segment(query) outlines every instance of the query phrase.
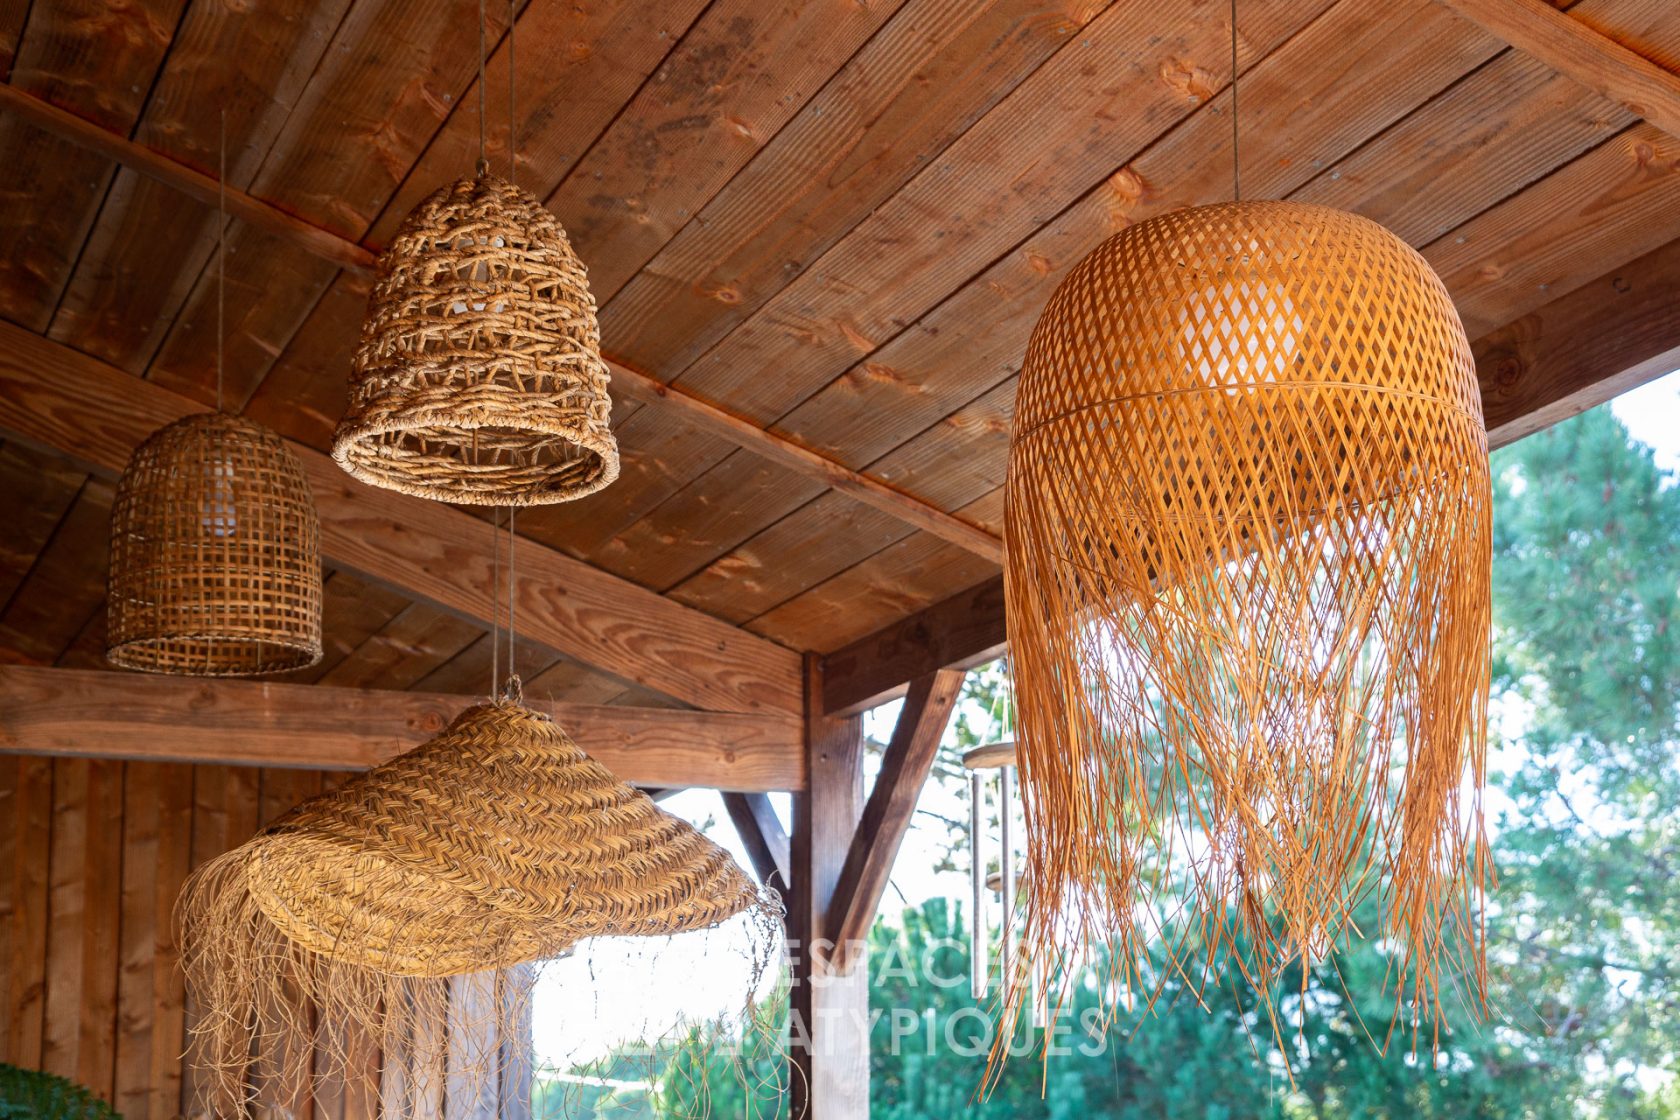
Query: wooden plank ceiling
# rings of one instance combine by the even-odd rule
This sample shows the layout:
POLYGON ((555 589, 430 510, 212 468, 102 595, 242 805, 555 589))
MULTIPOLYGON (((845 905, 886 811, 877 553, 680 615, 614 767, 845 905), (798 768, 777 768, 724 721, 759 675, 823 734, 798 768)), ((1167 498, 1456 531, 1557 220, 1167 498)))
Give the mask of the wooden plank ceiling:
MULTIPOLYGON (((1015 377, 1033 320, 1064 271, 1111 232, 1154 213, 1228 197, 1231 180, 1229 33, 1224 0, 813 0, 795 6, 760 0, 528 1, 517 13, 518 180, 556 211, 588 266, 612 359, 996 535, 1015 377)), ((1454 10, 1524 11, 1501 0, 1241 0, 1239 53, 1244 194, 1339 205, 1377 219, 1422 250, 1451 288, 1472 337, 1511 337, 1542 306, 1680 238, 1680 139, 1658 129, 1665 112, 1613 100, 1619 85, 1552 70, 1454 10)), ((199 0, 0 3, 0 74, 10 86, 184 166, 212 174, 224 108, 230 185, 337 237, 377 251, 420 197, 471 168, 477 146, 476 5, 469 0, 291 0, 232 6, 199 0)), ((995 561, 747 449, 656 397, 617 395, 614 423, 625 456, 622 479, 593 498, 520 515, 529 539, 794 650, 832 651, 996 575, 995 561)), ((0 116, 0 317, 206 407, 215 400, 214 209, 9 112, 0 116)), ((324 450, 340 411, 367 280, 271 226, 233 222, 228 233, 227 388, 230 403, 304 444, 324 450)), ((100 665, 109 480, 15 439, 0 447, 0 661, 84 667, 100 665)), ((490 643, 482 626, 343 569, 326 582, 326 660, 293 680, 479 694, 489 682, 490 643)), ((1680 71, 1680 7, 1671 0, 1582 0, 1557 4, 1572 25, 1655 64, 1643 90, 1680 71)), ((579 703, 668 704, 656 691, 527 641, 521 652, 528 693, 579 703)), ((487 79, 491 163, 506 167, 508 51, 504 13, 492 11, 487 79)))

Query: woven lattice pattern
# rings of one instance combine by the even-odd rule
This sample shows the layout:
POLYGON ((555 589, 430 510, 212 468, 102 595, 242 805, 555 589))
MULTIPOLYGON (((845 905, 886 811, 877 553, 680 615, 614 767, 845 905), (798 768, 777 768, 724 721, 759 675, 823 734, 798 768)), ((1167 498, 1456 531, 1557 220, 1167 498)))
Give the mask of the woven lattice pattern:
POLYGON ((608 370, 600 356, 597 314, 584 269, 558 221, 535 197, 500 178, 487 174, 451 183, 415 208, 382 254, 354 362, 349 408, 335 438, 334 457, 350 474, 372 484, 437 500, 474 504, 523 505, 566 501, 597 491, 617 478, 620 460, 609 424, 608 370))
POLYGON ((1478 996, 1483 965, 1476 927, 1484 875, 1480 804, 1488 672, 1491 500, 1486 441, 1473 358, 1447 292, 1418 253, 1371 221, 1324 208, 1262 201, 1183 210, 1142 223, 1111 238, 1069 274, 1036 326, 1021 378, 1006 490, 1007 598, 1029 853, 1023 970, 1059 971, 1092 940, 1115 948, 1118 999, 1146 998, 1162 954, 1191 978, 1224 960, 1265 995, 1291 962, 1322 960, 1351 929, 1353 907, 1374 896, 1380 924, 1361 933, 1393 939, 1395 993, 1415 1021, 1439 1016, 1442 987, 1457 979, 1478 996))
POLYGON ((298 461, 275 432, 241 417, 215 413, 190 416, 160 429, 135 451, 117 489, 112 515, 108 607, 108 660, 125 668, 197 676, 244 676, 313 665, 321 656, 321 574, 318 521, 310 489, 298 461))
MULTIPOLYGON (((779 909, 717 845, 588 758, 550 718, 515 703, 471 707, 432 741, 295 808, 242 847, 203 866, 187 884, 180 907, 188 990, 213 1013, 199 1026, 195 1059, 210 1072, 215 1107, 239 1115, 252 1083, 251 1053, 268 1056, 256 1073, 295 1086, 351 1060, 353 1047, 373 1041, 393 1054, 445 1020, 451 977, 495 971, 506 988, 513 969, 558 956, 587 937, 670 935, 707 928, 745 912, 758 921, 764 948, 774 945, 779 909), (310 1041, 315 1021, 344 1025, 336 1041, 310 1041)), ((511 990, 483 1010, 505 1038, 528 1008, 511 990)), ((490 1076, 499 1057, 492 1052, 472 1061, 451 1056, 452 1076, 490 1076)))

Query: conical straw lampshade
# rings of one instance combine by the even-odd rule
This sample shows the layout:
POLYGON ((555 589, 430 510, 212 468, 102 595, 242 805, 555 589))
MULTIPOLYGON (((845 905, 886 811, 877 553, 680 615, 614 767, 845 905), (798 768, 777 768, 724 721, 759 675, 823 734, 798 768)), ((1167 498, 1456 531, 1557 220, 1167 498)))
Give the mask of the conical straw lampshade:
MULTIPOLYGON (((317 1077, 325 1044, 330 1065, 350 1062, 358 1039, 393 1052, 444 1020, 453 976, 507 971, 558 956, 587 937, 672 934, 708 928, 749 910, 760 920, 769 946, 779 910, 720 847, 588 758, 550 718, 516 703, 471 707, 432 741, 299 806, 244 845, 198 870, 183 893, 180 911, 189 992, 213 1012, 199 1029, 197 1060, 211 1071, 216 1106, 237 1113, 249 1085, 251 1052, 270 1055, 265 1074, 286 1085, 308 1082, 312 1047, 317 1077), (346 1025, 336 1041, 299 1044, 314 1021, 346 1025)), ((506 997, 484 1013, 506 1026, 526 1010, 523 998, 506 997)))
POLYGON ((1415 1021, 1438 1015, 1440 987, 1456 978, 1479 996, 1483 966, 1476 925, 1483 877, 1480 797, 1489 665, 1490 476, 1475 365, 1448 293, 1418 253, 1371 221, 1322 207, 1256 201, 1179 211, 1128 228, 1099 247, 1067 276, 1036 325, 1020 380, 1006 491, 1006 611, 1019 716, 1018 746, 1027 828, 1025 952, 1012 980, 1017 1001, 1033 964, 1061 967, 1092 941, 1115 949, 1115 973, 1137 997, 1143 976, 1197 977, 1222 958, 1266 996, 1291 962, 1319 960, 1349 934, 1353 907, 1374 896, 1378 923, 1361 931, 1396 944, 1396 994, 1415 1021))
POLYGON ((118 485, 112 513, 108 606, 108 660, 125 668, 197 676, 244 676, 299 668, 314 664, 321 656, 321 573, 318 520, 309 486, 298 461, 276 433, 247 419, 221 412, 190 416, 161 429, 136 449, 118 485))
POLYGON ((351 475, 371 484, 441 501, 499 505, 553 504, 593 493, 616 479, 620 462, 609 422, 608 369, 600 356, 597 314, 585 271, 558 221, 533 195, 485 172, 441 188, 413 211, 381 254, 351 378, 349 409, 335 436, 334 457, 351 475))

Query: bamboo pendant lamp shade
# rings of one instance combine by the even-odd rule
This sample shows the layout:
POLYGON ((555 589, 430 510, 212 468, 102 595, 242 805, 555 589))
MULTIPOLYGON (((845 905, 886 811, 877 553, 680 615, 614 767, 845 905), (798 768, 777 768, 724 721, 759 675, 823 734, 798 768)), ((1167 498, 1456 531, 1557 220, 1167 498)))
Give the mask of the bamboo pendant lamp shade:
POLYGON ((108 660, 124 668, 196 676, 246 676, 314 665, 321 655, 321 572, 318 521, 308 483, 297 460, 277 434, 247 419, 218 412, 191 416, 160 429, 135 451, 117 489, 112 515, 108 605, 108 660))
POLYGON ((381 256, 353 367, 349 408, 335 437, 334 457, 351 475, 371 484, 431 499, 469 504, 524 505, 568 501, 599 490, 617 478, 620 460, 609 422, 608 370, 600 356, 597 314, 585 271, 558 221, 529 193, 487 172, 446 185, 415 208, 381 256))
MULTIPOLYGON (((187 986, 201 1005, 215 1010, 198 1029, 195 1059, 212 1074, 215 1114, 244 1115, 251 1052, 277 1056, 255 1071, 281 1085, 307 1084, 313 1068, 350 1061, 354 1046, 372 1041, 392 1053, 444 1019, 452 977, 508 970, 555 958, 589 937, 666 935, 705 929, 747 911, 760 922, 764 946, 780 912, 720 847, 588 758, 549 717, 515 703, 470 707, 434 740, 297 807, 239 848, 205 865, 189 880, 180 904, 187 986), (314 1021, 346 1025, 331 1041, 314 1039, 314 1021), (299 1004, 313 1007, 316 1019, 284 1013, 299 1004)), ((506 1030, 529 1008, 511 996, 484 1013, 506 1030)), ((488 1077, 488 1067, 464 1072, 451 1054, 451 1070, 488 1077)))
POLYGON ((1456 972, 1478 996, 1483 965, 1476 924, 1484 875, 1480 807, 1489 665, 1491 500, 1486 438, 1472 353, 1446 290, 1418 253, 1373 222, 1328 208, 1252 201, 1178 211, 1138 224, 1108 240, 1068 274, 1036 326, 1021 375, 1006 490, 1006 611, 1019 716, 1018 742, 1029 850, 1024 957, 1061 966, 1092 940, 1116 950, 1116 972, 1135 980, 1165 957, 1191 977, 1222 957, 1263 994, 1272 993, 1286 965, 1320 960, 1351 932, 1354 906, 1374 899, 1377 925, 1360 931, 1394 943, 1396 993, 1415 1020, 1437 1017, 1441 985, 1456 972))

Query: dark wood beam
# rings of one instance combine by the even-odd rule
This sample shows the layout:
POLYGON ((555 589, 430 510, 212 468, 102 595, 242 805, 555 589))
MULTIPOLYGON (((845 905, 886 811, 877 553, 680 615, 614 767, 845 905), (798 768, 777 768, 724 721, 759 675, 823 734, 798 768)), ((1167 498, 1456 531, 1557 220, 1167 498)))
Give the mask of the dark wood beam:
POLYGON ((827 917, 828 936, 835 946, 837 965, 844 971, 866 951, 866 940, 904 837, 966 677, 963 671, 943 669, 917 679, 910 687, 852 842, 827 917))
POLYGON ((1503 41, 1606 98, 1617 102, 1671 136, 1680 137, 1680 77, 1633 51, 1544 0, 1441 0, 1445 5, 1503 41))
MULTIPOLYGON (((520 634, 625 681, 639 684, 696 707, 717 711, 798 713, 801 703, 799 656, 769 641, 537 543, 522 540, 518 549, 518 613, 520 634)), ((492 578, 489 528, 484 521, 449 506, 363 485, 344 473, 326 454, 291 443, 310 482, 320 515, 323 551, 334 568, 346 568, 488 627, 492 578)), ((164 424, 204 410, 193 401, 13 324, 0 322, 0 432, 63 454, 107 478, 121 473, 136 445, 164 424)))
MULTIPOLYGON (((626 391, 644 403, 675 410, 690 424, 921 529, 1001 565, 1002 541, 985 529, 860 472, 608 357, 614 389, 626 391)), ((217 204, 219 186, 216 179, 11 86, 0 83, 0 106, 39 128, 100 154, 213 207, 217 204)), ((370 273, 376 258, 369 248, 309 223, 235 187, 226 190, 228 212, 241 220, 264 229, 341 268, 370 273)))
POLYGON ((1539 309, 1479 339, 1474 346, 1483 393, 1483 407, 1492 446, 1499 447, 1602 403, 1680 367, 1680 241, 1675 241, 1549 302, 1539 309))
MULTIPOLYGON (((1680 368, 1680 241, 1673 242, 1591 281, 1473 343, 1491 448, 1498 448, 1680 368)), ((1003 582, 1001 575, 888 626, 825 657, 825 709, 833 715, 858 712, 903 695, 909 681, 939 668, 970 668, 1000 656, 1006 649, 1003 582)))
POLYGON ((793 890, 787 917, 792 977, 790 1019, 790 1116, 795 1120, 868 1120, 869 1032, 866 964, 843 974, 834 969, 823 934, 826 916, 861 814, 863 736, 860 716, 833 718, 822 713, 821 659, 809 654, 806 666, 807 703, 806 738, 808 788, 794 796, 792 851, 793 890))
POLYGON ((790 840, 767 795, 728 791, 722 795, 726 809, 761 883, 785 896, 789 893, 792 881, 790 840))
MULTIPOLYGON (((460 696, 234 680, 210 680, 129 673, 0 665, 0 753, 340 770, 364 770, 426 741, 475 700, 460 696)), ((801 789, 806 782, 802 727, 797 716, 710 713, 678 709, 534 703, 534 707, 551 713, 581 747, 626 782, 659 786, 699 786, 754 793, 801 789)))
POLYGON ((830 714, 843 715, 861 712, 904 694, 909 682, 944 668, 966 670, 999 657, 1006 649, 1003 584, 1000 576, 953 596, 824 657, 824 706, 830 714))

